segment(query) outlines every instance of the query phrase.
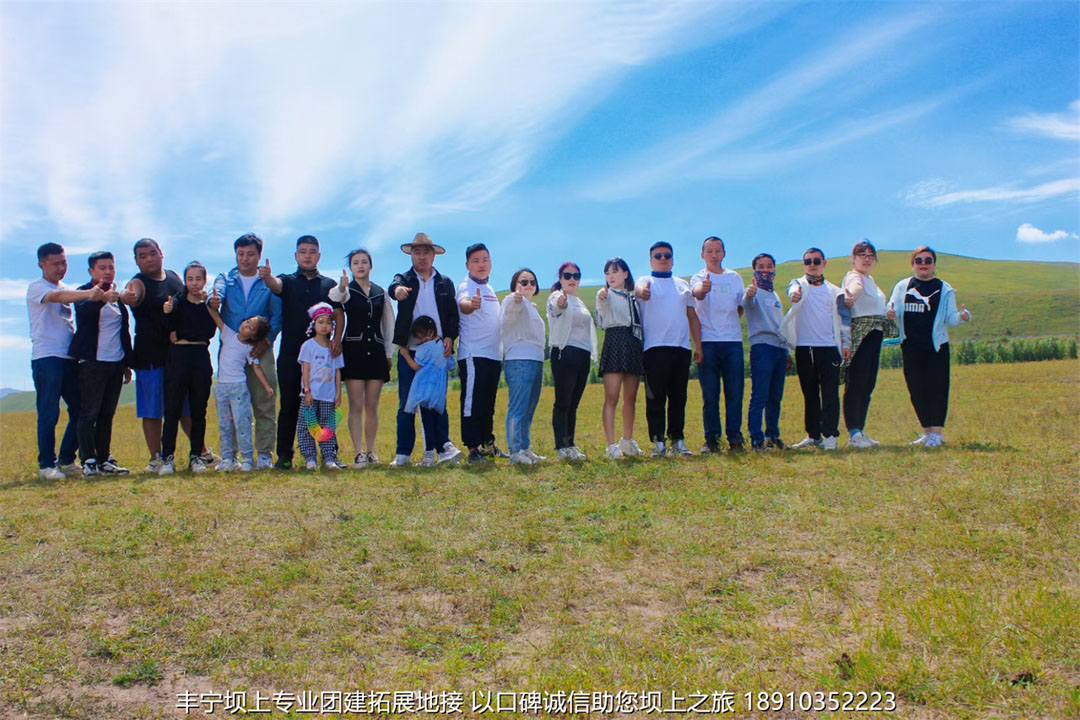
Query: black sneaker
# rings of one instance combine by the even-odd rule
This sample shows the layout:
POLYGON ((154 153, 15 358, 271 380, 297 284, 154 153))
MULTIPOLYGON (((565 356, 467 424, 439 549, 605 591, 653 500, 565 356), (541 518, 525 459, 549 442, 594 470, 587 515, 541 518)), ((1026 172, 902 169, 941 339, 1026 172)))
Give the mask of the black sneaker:
POLYGON ((475 448, 470 450, 467 461, 470 464, 486 465, 492 462, 486 457, 480 448, 475 448))
POLYGON ((700 450, 700 454, 713 454, 720 453, 722 450, 718 441, 715 437, 708 437, 707 435, 704 446, 700 450))
POLYGON ((125 475, 130 473, 130 469, 119 466, 115 459, 111 456, 100 465, 99 471, 104 474, 117 475, 125 475))
POLYGON ((741 435, 736 438, 729 440, 729 452, 735 453, 744 452, 745 450, 745 440, 741 435))
POLYGON ((765 444, 766 449, 781 450, 787 449, 785 443, 778 437, 774 438, 766 438, 765 444))
POLYGON ((82 463, 81 473, 85 477, 93 477, 99 474, 99 470, 96 461, 93 459, 88 459, 82 463))
POLYGON ((492 453, 491 457, 497 458, 508 459, 510 454, 501 449, 497 444, 493 442, 490 446, 492 453))
POLYGON ((275 470, 292 470, 292 463, 291 459, 287 459, 279 457, 273 466, 275 470))
POLYGON ((765 442, 751 442, 751 450, 754 452, 763 452, 766 450, 766 446, 765 442))

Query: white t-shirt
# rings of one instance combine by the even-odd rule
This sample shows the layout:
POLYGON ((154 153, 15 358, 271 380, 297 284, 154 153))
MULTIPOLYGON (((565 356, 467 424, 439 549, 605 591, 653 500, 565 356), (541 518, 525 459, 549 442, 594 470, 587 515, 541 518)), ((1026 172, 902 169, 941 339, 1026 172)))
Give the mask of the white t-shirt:
POLYGON ((675 347, 690 348, 689 325, 685 308, 695 308, 695 302, 688 283, 680 277, 660 278, 650 276, 646 278, 651 291, 650 300, 639 300, 644 337, 644 351, 656 347, 675 347))
POLYGON ((738 311, 745 289, 741 278, 737 272, 726 268, 720 273, 711 273, 706 269, 702 269, 691 278, 690 284, 691 288, 704 281, 705 277, 709 277, 712 285, 711 289, 704 299, 696 301, 695 309, 701 325, 702 341, 711 342, 741 342, 742 336, 738 311))
POLYGON ((310 366, 310 386, 313 398, 321 401, 334 402, 336 398, 337 388, 335 381, 335 370, 344 367, 344 355, 333 357, 329 346, 323 347, 312 337, 302 345, 298 357, 298 363, 308 362, 310 366))
POLYGON ((32 360, 50 357, 70 358, 69 351, 74 332, 74 320, 72 303, 45 303, 41 301, 48 292, 71 289, 62 283, 52 284, 41 277, 28 284, 27 298, 32 346, 32 360))
POLYGON ((836 341, 834 331, 833 315, 836 310, 830 288, 825 283, 819 285, 807 285, 805 294, 801 301, 806 304, 802 309, 798 318, 797 345, 804 347, 836 347, 836 341))
POLYGON ((124 355, 120 337, 122 322, 121 311, 117 303, 111 302, 103 305, 100 311, 98 330, 98 341, 96 355, 97 361, 118 362, 123 360, 124 355))
POLYGON ((843 287, 848 288, 850 282, 854 282, 861 278, 864 292, 857 297, 854 304, 851 308, 851 317, 878 316, 886 314, 886 299, 883 293, 878 287, 872 277, 868 275, 861 275, 853 269, 844 276, 843 287))
MULTIPOLYGON (((441 338, 443 333, 435 296, 435 280, 436 276, 434 270, 427 281, 418 275, 419 287, 412 317, 410 323, 420 317, 425 316, 431 317, 435 322, 437 336, 441 338)), ((410 334, 409 348, 414 350, 422 343, 410 334)))
POLYGON ((486 358, 498 361, 502 359, 500 333, 500 302, 490 283, 479 284, 470 277, 466 277, 458 286, 456 299, 459 303, 463 300, 473 298, 479 289, 482 299, 480 308, 468 314, 460 313, 460 331, 458 345, 458 358, 462 360, 472 357, 486 358))
POLYGON ((258 278, 257 274, 250 277, 243 276, 242 274, 237 274, 244 294, 245 300, 248 296, 254 283, 258 278))
POLYGON ((250 352, 251 346, 240 341, 236 332, 226 326, 221 329, 220 348, 218 359, 218 383, 235 383, 246 382, 246 364, 259 364, 259 360, 251 357, 250 352))

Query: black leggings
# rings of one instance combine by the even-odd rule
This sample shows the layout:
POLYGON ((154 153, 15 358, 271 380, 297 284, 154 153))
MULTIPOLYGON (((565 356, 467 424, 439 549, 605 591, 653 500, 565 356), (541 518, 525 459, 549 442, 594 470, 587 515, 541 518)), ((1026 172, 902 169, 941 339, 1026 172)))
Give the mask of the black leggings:
POLYGON ((554 404, 552 414, 552 421, 556 450, 575 446, 576 413, 588 379, 591 362, 590 352, 576 347, 569 346, 562 348, 551 348, 551 366, 554 385, 554 404))
POLYGON ((691 350, 682 347, 662 346, 644 350, 644 363, 646 394, 646 417, 651 442, 663 442, 665 438, 665 413, 666 417, 666 436, 673 442, 684 440, 685 415, 691 356, 691 350))
POLYGON ((942 344, 939 350, 935 352, 932 345, 905 340, 901 345, 904 376, 915 411, 922 427, 943 427, 946 420, 950 382, 950 351, 948 343, 942 344))
POLYGON ((166 364, 165 411, 162 435, 162 454, 166 458, 175 454, 178 426, 186 396, 189 400, 191 421, 190 444, 190 455, 194 457, 200 455, 204 445, 206 425, 206 410, 211 388, 213 374, 207 345, 172 344, 169 348, 168 360, 166 364))
POLYGON ((864 429, 872 393, 876 385, 883 334, 879 329, 868 333, 861 342, 847 369, 845 390, 843 398, 843 411, 845 424, 849 431, 864 429))

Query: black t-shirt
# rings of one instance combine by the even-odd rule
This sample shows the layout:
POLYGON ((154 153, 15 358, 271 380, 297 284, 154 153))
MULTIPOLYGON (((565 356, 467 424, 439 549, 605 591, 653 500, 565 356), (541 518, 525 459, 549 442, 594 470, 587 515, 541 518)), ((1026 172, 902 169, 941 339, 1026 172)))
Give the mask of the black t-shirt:
POLYGON ((184 283, 176 273, 170 270, 165 270, 165 278, 161 280, 153 280, 140 272, 133 277, 140 280, 145 288, 145 294, 141 303, 132 309, 132 315, 135 319, 134 359, 133 364, 134 369, 149 369, 155 367, 164 367, 167 361, 169 342, 169 331, 162 308, 167 298, 184 289, 184 283))
POLYGON ((217 327, 209 312, 205 303, 193 303, 188 300, 186 290, 183 290, 173 296, 173 311, 166 316, 170 331, 176 332, 178 340, 184 340, 192 342, 209 342, 215 335, 217 327))
POLYGON ((325 302, 336 308, 341 304, 329 300, 328 293, 337 283, 332 279, 319 274, 309 278, 299 272, 278 276, 283 285, 280 296, 282 303, 282 320, 281 341, 279 356, 294 358, 298 355, 301 346, 307 339, 306 332, 311 320, 307 309, 320 302, 325 302))
POLYGON ((928 281, 922 281, 917 278, 910 279, 903 301, 903 318, 905 338, 917 343, 930 344, 932 340, 932 329, 941 299, 942 283, 940 279, 934 278, 928 281))

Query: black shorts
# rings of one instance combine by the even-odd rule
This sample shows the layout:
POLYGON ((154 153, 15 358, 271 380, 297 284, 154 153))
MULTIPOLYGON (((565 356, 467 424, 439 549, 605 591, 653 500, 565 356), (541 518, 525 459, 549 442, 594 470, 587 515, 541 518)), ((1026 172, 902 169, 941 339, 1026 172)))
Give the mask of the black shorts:
POLYGON ((387 382, 390 378, 389 368, 385 352, 385 347, 380 343, 370 343, 344 338, 343 346, 344 367, 342 371, 342 378, 346 380, 380 380, 387 382))

